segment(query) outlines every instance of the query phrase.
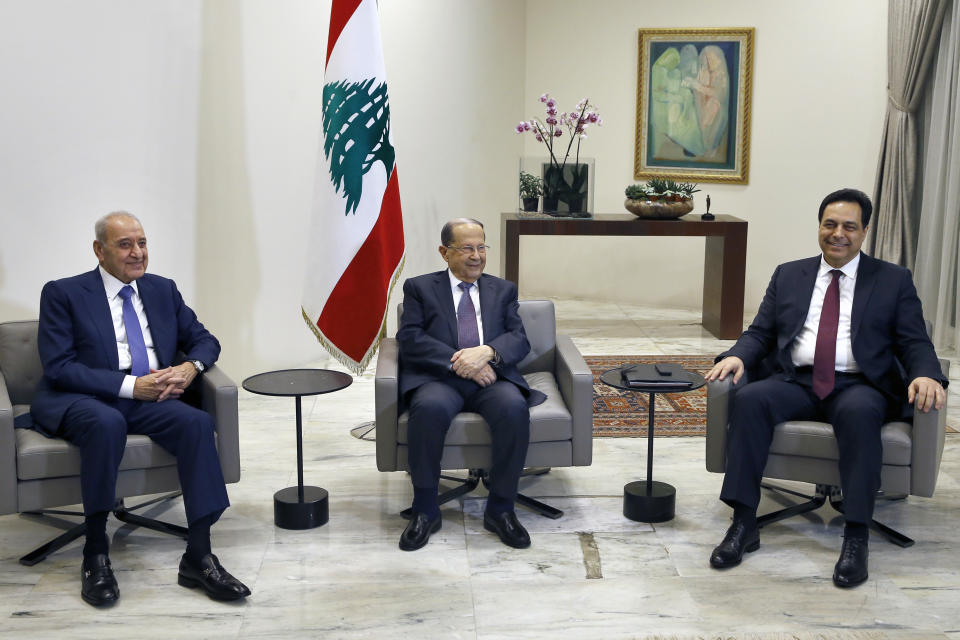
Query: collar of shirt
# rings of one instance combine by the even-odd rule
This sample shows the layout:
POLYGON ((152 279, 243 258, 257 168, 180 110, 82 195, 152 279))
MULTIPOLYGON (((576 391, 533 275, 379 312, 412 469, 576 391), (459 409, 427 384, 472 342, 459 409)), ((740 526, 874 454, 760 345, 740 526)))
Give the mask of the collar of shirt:
MULTIPOLYGON (((858 252, 856 256, 839 269, 845 277, 849 278, 853 281, 855 281, 858 269, 861 254, 858 252)), ((831 266, 826 262, 825 258, 821 255, 820 265, 817 278, 823 277, 826 274, 836 268, 831 266)))
MULTIPOLYGON (((451 286, 451 290, 456 298, 458 293, 462 293, 462 289, 459 288, 459 285, 464 281, 459 280, 452 272, 448 267, 447 271, 451 286)), ((479 288, 478 281, 471 284, 473 284, 478 292, 479 288)), ((468 290, 473 294, 474 290, 472 287, 468 290)))
MULTIPOLYGON (((126 284, 121 281, 108 272, 100 265, 98 268, 103 281, 108 300, 115 298, 126 284)), ((135 294, 139 297, 139 293, 136 280, 134 280, 129 283, 133 289, 135 294)))

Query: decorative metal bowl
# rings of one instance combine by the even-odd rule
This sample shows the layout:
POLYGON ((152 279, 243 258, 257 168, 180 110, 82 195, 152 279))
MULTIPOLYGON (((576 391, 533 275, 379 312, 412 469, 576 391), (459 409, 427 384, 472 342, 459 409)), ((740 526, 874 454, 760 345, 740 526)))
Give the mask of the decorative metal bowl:
POLYGON ((625 207, 628 211, 641 218, 660 219, 676 219, 692 211, 694 207, 692 197, 677 201, 643 200, 625 199, 625 207))

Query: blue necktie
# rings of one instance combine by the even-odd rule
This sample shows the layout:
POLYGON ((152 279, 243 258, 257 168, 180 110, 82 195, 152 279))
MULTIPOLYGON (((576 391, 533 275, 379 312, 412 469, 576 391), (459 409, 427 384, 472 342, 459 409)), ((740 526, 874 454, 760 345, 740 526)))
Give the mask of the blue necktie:
POLYGON ((134 292, 130 285, 125 285, 119 292, 119 296, 123 299, 122 312, 128 345, 131 356, 131 374, 138 377, 146 375, 150 372, 148 355, 139 320, 132 303, 131 297, 134 292))
POLYGON ((476 347, 480 345, 479 333, 476 315, 476 309, 470 295, 470 289, 473 285, 470 283, 461 282, 458 286, 464 291, 459 302, 457 310, 458 330, 458 339, 460 348, 476 347))

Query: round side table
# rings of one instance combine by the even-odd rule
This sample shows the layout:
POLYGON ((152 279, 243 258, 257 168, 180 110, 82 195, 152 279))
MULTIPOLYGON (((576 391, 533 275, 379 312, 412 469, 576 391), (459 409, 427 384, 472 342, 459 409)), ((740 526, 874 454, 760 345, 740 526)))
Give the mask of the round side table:
POLYGON ((295 397, 298 482, 297 486, 284 488, 274 493, 274 513, 276 526, 287 529, 310 529, 324 524, 329 520, 328 492, 323 488, 312 486, 304 486, 303 475, 302 418, 301 397, 335 392, 350 386, 354 379, 346 373, 323 369, 289 369, 262 373, 246 378, 241 385, 246 390, 259 395, 295 397))
POLYGON ((656 393, 676 393, 689 391, 702 387, 706 380, 698 373, 682 369, 678 372, 685 382, 673 387, 664 384, 644 385, 629 385, 623 375, 633 365, 625 365, 605 372, 599 376, 602 382, 617 389, 635 392, 648 393, 648 435, 646 480, 630 482, 624 488, 623 512, 625 517, 634 521, 650 523, 667 521, 673 519, 675 512, 676 488, 669 484, 652 480, 654 429, 655 397, 656 393))

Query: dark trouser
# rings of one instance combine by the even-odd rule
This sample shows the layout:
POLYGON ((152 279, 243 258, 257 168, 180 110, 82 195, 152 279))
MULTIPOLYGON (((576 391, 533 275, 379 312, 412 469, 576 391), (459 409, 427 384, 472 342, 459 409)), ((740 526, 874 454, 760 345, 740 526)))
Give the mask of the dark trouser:
POLYGON ((214 439, 214 424, 210 415, 178 400, 168 400, 158 403, 124 399, 113 401, 85 399, 75 402, 66 412, 58 432, 59 436, 79 447, 81 451, 81 487, 85 515, 112 510, 115 504, 117 476, 128 433, 146 435, 157 444, 177 458, 177 465, 188 524, 204 516, 212 515, 214 523, 229 503, 214 439))
POLYGON ((833 425, 839 451, 839 466, 845 518, 848 522, 869 523, 872 519, 875 495, 880 486, 880 473, 882 458, 881 428, 888 414, 888 398, 867 383, 862 376, 837 374, 835 390, 821 402, 807 385, 785 381, 781 374, 746 385, 734 395, 728 438, 726 470, 720 499, 731 506, 739 503, 756 510, 760 500, 760 482, 767 459, 775 425, 788 420, 823 420, 833 425))
POLYGON ((469 380, 451 377, 448 381, 427 383, 413 390, 409 402, 408 439, 408 459, 412 483, 415 488, 425 489, 438 487, 443 444, 450 425, 456 414, 462 411, 478 412, 490 426, 492 445, 492 464, 489 470, 489 492, 512 502, 516 497, 518 481, 523 468, 529 442, 529 411, 526 399, 518 387, 509 381, 499 380, 487 387, 482 387, 469 380))

